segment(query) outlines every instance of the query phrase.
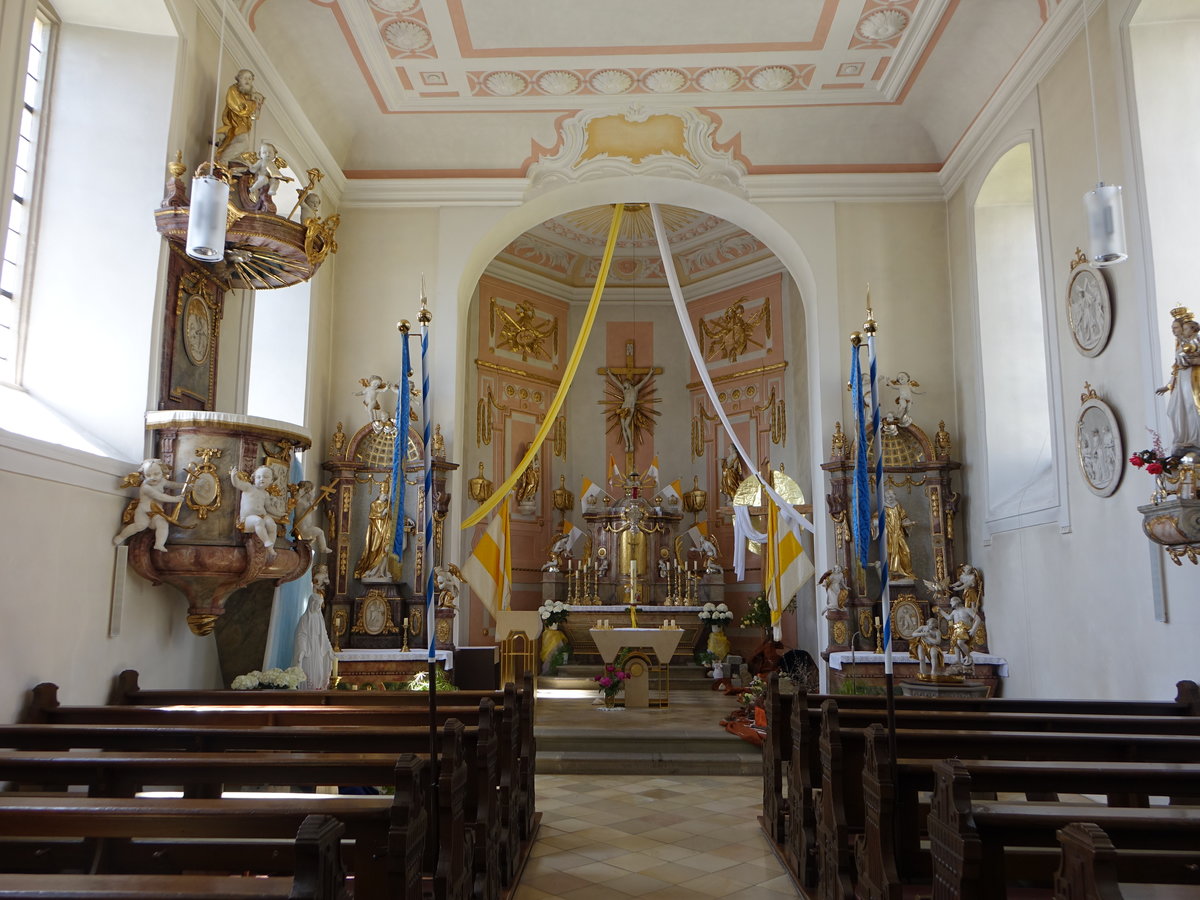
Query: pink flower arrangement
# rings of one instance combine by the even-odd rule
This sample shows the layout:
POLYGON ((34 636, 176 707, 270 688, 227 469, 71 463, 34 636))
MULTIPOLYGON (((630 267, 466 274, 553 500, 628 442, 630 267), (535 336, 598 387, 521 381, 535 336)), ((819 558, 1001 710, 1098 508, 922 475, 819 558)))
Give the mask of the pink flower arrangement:
POLYGON ((614 697, 620 691, 627 676, 623 670, 611 663, 606 665, 602 674, 595 676, 593 680, 597 682, 600 693, 607 697, 614 697))

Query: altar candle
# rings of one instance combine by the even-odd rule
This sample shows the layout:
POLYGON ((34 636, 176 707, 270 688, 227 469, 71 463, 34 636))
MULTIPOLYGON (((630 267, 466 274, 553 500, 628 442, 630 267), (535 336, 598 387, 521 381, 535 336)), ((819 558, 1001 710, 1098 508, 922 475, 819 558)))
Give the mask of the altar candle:
POLYGON ((407 629, 409 624, 409 620, 406 616, 403 620, 403 628, 407 629))

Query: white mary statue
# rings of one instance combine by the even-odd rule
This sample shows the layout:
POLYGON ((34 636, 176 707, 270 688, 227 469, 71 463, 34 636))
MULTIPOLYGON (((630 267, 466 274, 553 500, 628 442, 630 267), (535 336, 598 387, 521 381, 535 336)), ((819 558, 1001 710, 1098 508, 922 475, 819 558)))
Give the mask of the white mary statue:
POLYGON ((310 689, 323 689, 328 688, 333 668, 334 654, 327 632, 323 616, 324 594, 329 578, 326 566, 322 565, 313 570, 313 590, 295 631, 294 643, 293 664, 302 668, 307 676, 304 687, 310 689))

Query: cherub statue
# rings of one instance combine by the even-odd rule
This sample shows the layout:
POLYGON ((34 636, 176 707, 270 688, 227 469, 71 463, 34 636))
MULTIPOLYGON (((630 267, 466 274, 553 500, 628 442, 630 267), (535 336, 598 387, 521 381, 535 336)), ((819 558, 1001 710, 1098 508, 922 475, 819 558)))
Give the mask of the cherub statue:
POLYGON ((435 577, 435 584, 438 591, 437 606, 441 608, 456 609, 460 597, 462 577, 462 573, 456 565, 449 563, 443 566, 436 567, 434 571, 435 577))
POLYGON ((324 529, 315 524, 315 518, 306 522, 307 518, 329 494, 329 489, 322 489, 320 498, 316 496, 316 491, 312 482, 305 480, 297 484, 296 501, 297 512, 293 524, 293 530, 298 538, 311 544, 316 552, 327 555, 329 549, 324 529))
POLYGON ((388 382, 378 375, 372 375, 368 378, 360 379, 363 390, 355 392, 355 396, 363 397, 363 404, 370 416, 372 423, 380 423, 385 422, 391 418, 383 406, 384 395, 389 391, 398 391, 400 386, 388 382))
POLYGON ((242 493, 239 510, 238 531, 256 534, 265 547, 268 560, 274 560, 276 553, 274 546, 277 536, 277 523, 267 510, 267 505, 270 498, 269 489, 274 482, 274 474, 269 466, 263 465, 255 469, 251 480, 235 467, 230 469, 230 478, 233 487, 242 493))
POLYGON ((969 564, 963 562, 956 571, 957 580, 949 586, 950 591, 960 591, 963 604, 968 609, 977 610, 981 609, 984 590, 984 580, 982 572, 969 564))
POLYGON ((257 155, 247 154, 248 160, 247 172, 255 176, 247 192, 254 200, 256 210, 268 209, 270 200, 275 194, 281 181, 292 181, 278 170, 286 165, 285 161, 277 156, 275 145, 265 141, 260 144, 257 155))
POLYGON ((221 116, 222 125, 216 130, 219 140, 215 153, 217 162, 227 163, 237 160, 240 155, 249 150, 249 138, 254 122, 259 116, 266 101, 262 94, 254 91, 254 73, 248 69, 241 69, 236 74, 234 83, 226 90, 225 106, 221 116))
POLYGON ((914 394, 919 393, 913 390, 921 385, 905 371, 901 371, 893 378, 886 382, 888 386, 897 389, 898 395, 894 401, 897 406, 896 421, 903 426, 907 426, 911 424, 910 410, 914 394))
POLYGON ((321 197, 314 192, 309 192, 300 203, 300 215, 301 223, 306 225, 311 218, 319 221, 320 215, 321 197))
POLYGON ((836 565, 820 577, 817 583, 825 587, 827 599, 824 613, 846 608, 846 604, 849 597, 849 590, 846 582, 845 569, 840 565, 836 565))
POLYGON ((913 630, 909 639, 909 655, 918 661, 920 675, 941 675, 943 671, 943 652, 941 644, 942 638, 937 617, 930 617, 924 625, 919 626, 913 630))
POLYGON ((334 655, 323 617, 324 596, 329 580, 328 569, 324 564, 314 568, 312 576, 312 590, 305 610, 295 628, 293 650, 293 664, 303 669, 307 678, 305 686, 309 689, 320 690, 328 688, 333 668, 334 655))
POLYGON ((186 484, 168 480, 165 466, 159 458, 145 459, 138 471, 127 476, 121 481, 121 487, 139 487, 138 499, 131 501, 123 516, 125 525, 113 540, 114 546, 119 545, 131 536, 152 527, 155 537, 153 549, 165 552, 169 523, 174 521, 164 509, 163 504, 179 504, 184 497, 168 494, 167 488, 184 488, 186 484))
POLYGON ((948 613, 943 610, 938 612, 949 624, 949 646, 958 656, 958 666, 962 671, 973 670, 974 663, 970 648, 971 641, 980 626, 982 620, 977 612, 964 606, 960 597, 951 596, 951 609, 948 613))

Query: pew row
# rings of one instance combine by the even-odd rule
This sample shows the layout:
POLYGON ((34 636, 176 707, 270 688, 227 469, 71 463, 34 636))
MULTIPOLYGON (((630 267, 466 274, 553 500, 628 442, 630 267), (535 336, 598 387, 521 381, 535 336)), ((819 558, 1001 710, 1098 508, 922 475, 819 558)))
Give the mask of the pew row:
MULTIPOLYGON (((972 777, 966 766, 958 760, 947 759, 934 763, 935 788, 929 818, 934 900, 986 899, 1008 897, 1017 878, 1024 887, 1052 887, 1057 876, 1067 882, 1073 871, 1039 848, 1058 846, 1058 835, 1076 823, 1089 823, 1103 831, 1112 845, 1124 851, 1109 859, 1120 866, 1114 880, 1157 884, 1200 885, 1200 807, 1167 807, 1118 809, 1060 803, 1001 803, 971 800, 972 777)), ((1063 893, 1071 892, 1064 882, 1063 893)))
MULTIPOLYGON (((1200 720, 1200 687, 1194 681, 1182 681, 1177 684, 1176 700, 1166 702, 1015 699, 939 698, 895 697, 897 712, 973 712, 1028 713, 1047 715, 1194 717, 1200 720)), ((767 721, 767 734, 763 749, 763 794, 764 826, 770 838, 778 845, 786 840, 788 807, 784 786, 792 755, 792 738, 793 695, 781 691, 779 673, 771 673, 764 703, 767 721)), ((843 711, 868 710, 879 716, 885 715, 885 697, 869 695, 808 695, 798 692, 806 709, 818 710, 825 699, 835 699, 843 711)))
MULTIPOLYGON (((308 815, 296 833, 293 855, 293 875, 289 877, 231 877, 227 875, 0 874, 0 899, 5 900, 103 900, 200 900, 205 897, 223 900, 254 900, 258 898, 290 898, 294 900, 340 900, 347 896, 345 878, 341 865, 339 844, 345 828, 336 819, 328 816, 308 815)), ((81 837, 90 835, 93 828, 76 820, 73 827, 81 837)))

